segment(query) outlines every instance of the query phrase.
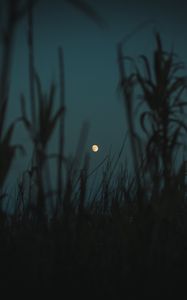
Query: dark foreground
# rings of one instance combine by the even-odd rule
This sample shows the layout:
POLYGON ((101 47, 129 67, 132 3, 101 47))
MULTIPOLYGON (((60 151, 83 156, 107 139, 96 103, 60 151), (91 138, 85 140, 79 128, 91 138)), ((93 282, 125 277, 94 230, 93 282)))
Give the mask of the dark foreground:
POLYGON ((155 219, 149 206, 140 215, 128 216, 123 209, 106 215, 92 214, 86 212, 81 216, 70 215, 61 219, 42 224, 34 223, 34 220, 26 221, 19 221, 1 216, 1 246, 0 251, 1 281, 1 288, 10 288, 15 286, 21 290, 26 289, 32 290, 36 288, 45 291, 49 290, 54 291, 66 292, 70 295, 72 293, 87 293, 93 295, 116 295, 120 293, 125 298, 136 296, 161 296, 166 294, 168 297, 180 292, 186 293, 187 247, 186 230, 184 226, 185 218, 180 217, 181 225, 177 220, 167 221, 155 219))

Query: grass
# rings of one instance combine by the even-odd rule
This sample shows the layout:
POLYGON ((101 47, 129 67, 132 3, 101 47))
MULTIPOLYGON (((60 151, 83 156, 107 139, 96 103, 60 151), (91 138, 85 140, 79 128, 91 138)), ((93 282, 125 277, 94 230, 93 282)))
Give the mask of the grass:
POLYGON ((32 19, 32 6, 24 7, 24 12, 28 14, 29 39, 28 37, 29 54, 30 100, 21 95, 21 116, 6 129, 3 127, 7 112, 8 96, 8 80, 10 73, 13 38, 15 26, 22 15, 19 11, 18 1, 14 2, 10 1, 10 9, 7 13, 13 16, 6 32, 8 38, 3 43, 3 63, 0 86, 0 116, 4 116, 0 122, 0 198, 1 202, 0 217, 0 284, 2 288, 8 288, 14 285, 31 289, 35 288, 57 290, 71 294, 72 290, 79 292, 87 291, 95 295, 116 295, 120 293, 128 299, 133 296, 154 296, 161 297, 165 293, 169 296, 180 290, 185 292, 185 278, 187 263, 186 251, 187 247, 187 226, 186 215, 187 211, 184 162, 177 168, 173 157, 180 155, 179 148, 183 149, 187 125, 184 123, 185 104, 186 77, 180 75, 181 64, 173 53, 165 53, 159 33, 155 35, 156 44, 152 64, 146 56, 141 56, 145 70, 135 64, 131 74, 126 74, 126 59, 123 51, 123 43, 118 44, 117 52, 120 78, 129 130, 134 166, 134 176, 129 176, 127 164, 120 166, 119 162, 125 145, 125 141, 115 159, 109 156, 97 167, 93 171, 89 169, 89 156, 80 157, 80 144, 84 144, 88 133, 88 124, 83 125, 75 157, 70 160, 64 151, 65 123, 66 104, 64 97, 64 62, 63 51, 60 47, 58 51, 59 63, 59 80, 60 84, 59 107, 54 113, 55 83, 50 85, 48 92, 44 92, 34 62, 32 19), (18 190, 15 196, 15 211, 11 214, 3 208, 3 202, 10 201, 9 194, 4 192, 4 184, 10 170, 17 149, 23 150, 23 145, 12 145, 11 140, 14 129, 19 120, 26 129, 33 144, 33 157, 31 168, 25 171, 18 185, 18 190), (137 134, 133 115, 137 89, 146 108, 140 115, 140 124, 146 137, 144 141, 137 134), (99 187, 95 192, 88 188, 88 182, 101 166, 103 169, 103 175, 99 187), (58 127, 58 153, 48 153, 48 143, 58 127), (49 159, 55 160, 57 177, 54 189, 51 188, 51 171, 49 165, 49 159), (30 102, 31 118, 27 112, 26 107, 30 102))

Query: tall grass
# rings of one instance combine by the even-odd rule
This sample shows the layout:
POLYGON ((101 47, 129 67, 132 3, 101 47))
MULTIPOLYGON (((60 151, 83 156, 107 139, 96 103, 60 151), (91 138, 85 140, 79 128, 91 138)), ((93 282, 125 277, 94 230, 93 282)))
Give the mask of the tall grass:
MULTIPOLYGON (((30 99, 21 94, 21 116, 5 130, 4 121, 6 117, 8 97, 8 80, 10 73, 13 33, 13 29, 8 25, 8 39, 3 42, 4 53, 10 47, 8 56, 4 57, 0 87, 0 115, 5 117, 1 119, 0 144, 0 203, 9 199, 9 194, 4 192, 4 184, 10 170, 17 148, 23 150, 23 146, 11 145, 11 139, 16 122, 20 121, 27 131, 33 146, 33 158, 30 169, 26 170, 18 182, 18 191, 15 195, 15 209, 13 213, 0 209, 0 265, 1 269, 0 286, 6 287, 16 284, 22 287, 61 290, 61 293, 75 291, 80 292, 87 290, 93 294, 105 296, 120 293, 127 298, 140 295, 152 297, 153 291, 160 298, 164 290, 168 295, 185 287, 183 279, 187 264, 186 250, 187 246, 186 197, 186 188, 184 184, 184 163, 177 170, 174 159, 178 146, 183 146, 184 142, 180 135, 186 134, 186 125, 184 121, 182 108, 186 106, 185 96, 186 78, 180 74, 181 64, 175 61, 176 57, 173 52, 164 52, 160 35, 155 35, 156 47, 153 53, 153 63, 146 57, 141 55, 145 70, 135 64, 132 74, 125 74, 126 67, 121 43, 118 47, 117 52, 121 87, 122 87, 134 165, 134 174, 130 176, 127 162, 120 164, 126 140, 115 157, 109 155, 92 171, 89 166, 90 158, 88 154, 82 157, 82 146, 85 142, 90 129, 87 123, 83 125, 76 151, 72 159, 68 157, 64 150, 65 138, 65 112, 66 106, 64 92, 64 58, 62 48, 58 49, 59 79, 60 85, 59 106, 55 112, 54 103, 56 88, 53 82, 46 93, 43 89, 40 78, 36 70, 34 55, 34 44, 32 6, 27 6, 18 13, 18 2, 9 1, 10 7, 11 26, 15 29, 15 22, 19 20, 18 16, 28 13, 28 32, 30 99), (141 113, 139 121, 143 131, 146 135, 145 142, 138 137, 134 119, 136 92, 140 93, 146 110, 141 113), (103 168, 103 175, 99 185, 94 191, 90 189, 89 182, 96 174, 98 168, 103 168), (48 153, 48 147, 51 137, 58 132, 58 153, 48 153), (56 174, 55 188, 51 187, 51 179, 50 159, 56 160, 56 174), (26 106, 30 106, 31 116, 27 112, 26 106), (47 208, 50 198, 50 214, 47 208)), ((88 12, 86 5, 84 11, 88 12)), ((76 2, 82 6, 82 2, 76 2)))

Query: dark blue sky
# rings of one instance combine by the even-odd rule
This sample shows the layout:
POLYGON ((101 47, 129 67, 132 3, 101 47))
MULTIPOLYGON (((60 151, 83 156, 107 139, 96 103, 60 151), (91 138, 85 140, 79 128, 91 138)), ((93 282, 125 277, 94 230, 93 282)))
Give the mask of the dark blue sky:
MULTIPOLYGON (((91 143, 98 143, 101 151, 93 157, 94 165, 102 160, 111 147, 113 152, 119 150, 127 129, 125 123, 122 101, 117 93, 118 71, 116 55, 116 43, 135 28, 139 24, 150 19, 155 22, 135 34, 126 45, 126 54, 135 58, 140 54, 150 54, 155 45, 153 30, 158 30, 161 34, 165 48, 169 50, 173 46, 182 61, 187 62, 187 20, 186 16, 187 2, 180 0, 176 1, 156 0, 132 0, 126 1, 118 0, 112 1, 96 0, 88 1, 105 21, 106 25, 105 29, 100 29, 86 16, 64 1, 56 0, 40 0, 34 11, 34 34, 36 66, 45 88, 52 79, 58 82, 58 66, 57 49, 60 44, 64 48, 67 114, 66 121, 66 151, 73 153, 76 146, 83 121, 88 120, 91 126, 87 144, 88 150, 91 143)), ((15 48, 13 60, 11 94, 10 100, 9 121, 20 115, 20 106, 19 101, 21 92, 28 96, 28 71, 27 32, 27 23, 25 17, 18 26, 15 43, 15 48)), ((29 142, 26 134, 18 127, 14 138, 23 144, 29 142)), ((15 172, 24 165, 19 159, 14 165, 15 172)))

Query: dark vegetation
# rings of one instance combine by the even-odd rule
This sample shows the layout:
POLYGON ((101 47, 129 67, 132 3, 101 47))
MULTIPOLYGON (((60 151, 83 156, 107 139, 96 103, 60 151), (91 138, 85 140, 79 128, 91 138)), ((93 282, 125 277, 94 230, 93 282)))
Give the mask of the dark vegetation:
MULTIPOLYGON (((20 1, 9 0, 7 26, 2 32, 2 63, 0 73, 0 199, 1 203, 0 218, 0 285, 5 288, 15 285, 21 288, 34 288, 59 290, 63 293, 80 292, 88 291, 91 295, 108 295, 121 293, 124 298, 145 295, 160 297, 166 293, 169 297, 174 292, 185 291, 187 260, 187 211, 185 177, 185 159, 176 163, 178 157, 185 157, 184 149, 187 127, 185 122, 186 90, 186 77, 182 75, 184 67, 175 53, 164 51, 160 35, 156 32, 155 37, 156 44, 151 60, 142 55, 143 66, 137 65, 133 59, 125 56, 122 42, 117 45, 117 54, 120 78, 120 85, 123 95, 132 153, 134 176, 130 177, 126 168, 117 167, 121 152, 115 162, 107 160, 99 189, 88 198, 87 182, 89 174, 89 156, 84 157, 82 167, 79 157, 79 148, 76 155, 71 161, 64 152, 64 134, 66 109, 64 95, 64 67, 62 48, 58 49, 60 88, 59 107, 54 113, 55 86, 52 82, 47 93, 43 92, 40 79, 35 67, 33 45, 32 18, 32 2, 22 8, 20 1), (24 14, 28 16, 29 69, 30 79, 30 100, 21 95, 21 116, 6 129, 4 125, 7 113, 10 69, 14 34, 17 23, 24 14), (33 152, 31 168, 25 171, 18 185, 18 192, 15 196, 15 209, 13 213, 6 211, 3 204, 8 201, 9 195, 3 188, 17 151, 24 151, 23 146, 11 144, 11 139, 18 120, 26 128, 33 145, 33 152), (138 117, 144 136, 137 136, 134 120, 134 104, 139 96, 143 107, 138 117), (56 164, 57 177, 55 189, 46 191, 45 183, 50 187, 50 169, 48 163, 52 158, 56 164), (54 131, 58 134, 59 146, 58 153, 49 154, 47 147, 54 131), (133 71, 127 75, 126 64, 133 63, 133 71), (31 118, 25 108, 30 105, 31 118), (76 174, 78 164, 80 172, 76 174)), ((97 17, 91 8, 75 1, 77 5, 92 17, 97 17)), ((87 133, 87 128, 83 126, 83 131, 80 138, 82 144, 87 133)))

